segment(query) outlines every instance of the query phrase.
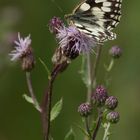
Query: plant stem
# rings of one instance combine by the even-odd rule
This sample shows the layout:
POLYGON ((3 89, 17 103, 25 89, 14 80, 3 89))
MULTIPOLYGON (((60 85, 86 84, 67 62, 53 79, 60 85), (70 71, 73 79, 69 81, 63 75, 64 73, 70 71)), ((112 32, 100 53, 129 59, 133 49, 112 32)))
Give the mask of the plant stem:
POLYGON ((91 83, 94 88, 96 87, 96 79, 98 67, 99 62, 102 48, 102 45, 98 45, 100 46, 97 46, 97 49, 95 61, 93 66, 92 75, 92 82, 91 83))
POLYGON ((107 126, 106 126, 103 138, 103 140, 108 140, 109 133, 110 123, 107 123, 107 126))
POLYGON ((32 83, 31 76, 30 72, 26 72, 26 77, 28 89, 31 97, 33 101, 34 106, 35 105, 39 112, 41 112, 41 107, 40 107, 36 97, 33 90, 32 83))
POLYGON ((93 133, 93 135, 92 140, 95 140, 97 135, 97 133, 100 127, 102 119, 102 112, 99 108, 98 113, 98 115, 96 127, 93 133))
POLYGON ((87 66, 87 102, 91 103, 91 99, 92 89, 92 83, 91 85, 92 80, 91 77, 92 79, 91 72, 91 57, 89 52, 86 57, 87 57, 87 64, 86 62, 87 66))
MULTIPOLYGON (((86 62, 87 68, 87 80, 85 81, 88 81, 87 86, 88 84, 87 93, 87 102, 91 103, 91 97, 93 88, 97 87, 96 86, 95 82, 96 84, 96 81, 97 71, 100 58, 101 50, 102 46, 100 44, 98 47, 97 45, 97 50, 95 59, 94 64, 92 70, 91 67, 92 63, 91 65, 92 60, 91 62, 91 58, 90 54, 87 54, 86 56, 87 64, 86 62)), ((96 131, 94 135, 98 133, 96 131)), ((92 118, 88 117, 89 120, 92 118)), ((98 121, 99 121, 98 123, 100 122, 100 118, 98 121)), ((99 126, 96 126, 97 129, 99 126)), ((95 130, 98 131, 98 130, 99 129, 95 130)), ((101 124, 96 124, 99 125, 101 124)), ((84 139, 86 140, 86 138, 84 139)))
POLYGON ((65 62, 61 64, 55 66, 53 70, 52 69, 51 78, 49 80, 48 87, 45 93, 42 103, 42 110, 41 115, 43 127, 44 139, 45 140, 49 140, 50 126, 50 116, 51 108, 52 96, 53 84, 58 74, 68 65, 67 62, 65 62))
POLYGON ((91 58, 89 52, 87 55, 87 79, 88 83, 87 86, 88 84, 87 95, 87 102, 89 102, 90 104, 91 100, 92 88, 94 87, 95 89, 96 85, 96 79, 98 66, 100 58, 102 46, 100 44, 97 48, 96 57, 94 63, 92 71, 91 68, 91 58))

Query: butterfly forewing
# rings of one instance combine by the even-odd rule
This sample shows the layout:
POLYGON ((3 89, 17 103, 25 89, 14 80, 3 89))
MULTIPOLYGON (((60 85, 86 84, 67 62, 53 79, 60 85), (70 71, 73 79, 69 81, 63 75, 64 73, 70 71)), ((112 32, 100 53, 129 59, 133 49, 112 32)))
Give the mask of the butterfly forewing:
POLYGON ((117 26, 120 20, 121 14, 121 0, 86 0, 82 2, 74 9, 73 13, 70 18, 77 27, 78 28, 82 31, 91 36, 95 38, 97 41, 102 42, 109 39, 115 39, 115 34, 110 31, 117 26))

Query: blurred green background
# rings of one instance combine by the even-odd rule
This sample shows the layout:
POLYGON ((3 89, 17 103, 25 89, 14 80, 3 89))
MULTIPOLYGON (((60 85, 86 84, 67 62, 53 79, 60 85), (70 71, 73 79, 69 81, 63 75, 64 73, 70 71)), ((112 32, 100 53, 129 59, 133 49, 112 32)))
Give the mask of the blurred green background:
MULTIPOLYGON (((43 59, 51 69, 51 57, 55 49, 56 45, 54 38, 50 33, 47 26, 49 20, 54 16, 58 16, 63 18, 64 15, 71 12, 79 0, 5 0, 1 0, 0 3, 0 140, 42 140, 42 130, 40 116, 36 110, 22 98, 22 94, 28 93, 26 84, 25 73, 21 71, 19 63, 10 63, 8 55, 13 46, 11 43, 17 32, 21 32, 22 36, 27 36, 30 32, 32 40, 32 45, 36 58, 36 68, 33 70, 32 75, 34 89, 39 100, 40 100, 47 86, 47 75, 44 69, 38 60, 39 57, 43 59)), ((118 36, 117 40, 107 42, 103 50, 101 63, 104 64, 109 62, 108 49, 113 45, 117 44, 123 48, 123 55, 116 64, 111 73, 112 77, 111 85, 109 87, 109 91, 111 95, 115 95, 119 100, 119 106, 116 110, 120 112, 121 117, 120 122, 112 128, 113 135, 111 136, 111 140, 136 140, 140 139, 140 95, 140 45, 139 47, 140 39, 140 1, 138 0, 133 1, 129 0, 124 0, 122 8, 122 18, 120 24, 114 31, 117 32, 118 36)), ((81 103, 85 101, 86 93, 86 89, 78 72, 80 70, 81 62, 81 57, 75 59, 66 71, 58 77, 55 83, 53 98, 53 104, 63 96, 64 102, 64 106, 61 115, 53 122, 52 131, 54 140, 62 140, 69 129, 75 122, 80 123, 80 117, 77 111, 77 106, 81 103)), ((98 72, 99 78, 99 83, 102 83, 104 71, 103 66, 100 66, 100 71, 98 72)), ((78 136, 76 140, 82 140, 81 132, 74 127, 75 130, 78 136)))

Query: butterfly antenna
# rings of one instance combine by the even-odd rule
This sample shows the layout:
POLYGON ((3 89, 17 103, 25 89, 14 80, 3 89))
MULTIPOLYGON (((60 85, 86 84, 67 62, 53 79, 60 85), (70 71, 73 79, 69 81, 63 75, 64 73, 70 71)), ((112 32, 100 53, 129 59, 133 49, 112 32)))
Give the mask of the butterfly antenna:
POLYGON ((63 9, 57 4, 55 0, 51 0, 59 10, 61 13, 64 13, 63 9))

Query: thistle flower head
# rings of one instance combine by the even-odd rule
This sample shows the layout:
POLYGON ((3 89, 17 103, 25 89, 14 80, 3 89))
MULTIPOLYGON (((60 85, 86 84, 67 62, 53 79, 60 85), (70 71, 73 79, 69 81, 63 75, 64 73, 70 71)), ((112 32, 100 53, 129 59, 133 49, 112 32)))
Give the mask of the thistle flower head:
POLYGON ((18 41, 15 41, 16 46, 14 47, 15 49, 14 51, 13 49, 9 55, 11 56, 11 61, 13 61, 21 58, 25 56, 30 53, 31 53, 31 49, 30 48, 31 42, 30 35, 24 38, 21 38, 19 32, 18 35, 18 41))
POLYGON ((34 67, 35 63, 33 53, 31 46, 30 48, 31 42, 30 35, 24 38, 21 38, 19 32, 18 35, 18 41, 15 41, 16 47, 15 45, 15 50, 11 51, 11 53, 9 54, 11 57, 11 61, 14 61, 20 59, 22 63, 21 66, 22 66, 22 70, 27 71, 31 71, 34 67))
POLYGON ((119 58, 122 54, 122 49, 121 48, 117 46, 113 46, 109 51, 109 54, 114 58, 119 58))
POLYGON ((78 108, 78 112, 79 112, 81 116, 86 117, 91 113, 91 109, 92 109, 90 104, 88 103, 82 103, 78 108))
POLYGON ((104 105, 106 100, 108 96, 106 88, 104 86, 100 85, 99 87, 98 85, 95 91, 92 96, 93 103, 97 105, 98 106, 103 106, 104 105))
POLYGON ((79 54, 84 53, 89 53, 96 45, 96 41, 92 38, 88 36, 84 33, 80 31, 74 26, 68 26, 70 27, 66 27, 61 30, 59 30, 59 32, 56 37, 57 37, 58 41, 59 39, 59 44, 61 48, 62 48, 64 53, 68 58, 72 59, 76 58, 79 54))
POLYGON ((95 47, 97 43, 94 38, 91 37, 87 35, 83 32, 81 31, 73 25, 66 27, 60 18, 54 17, 50 22, 49 26, 52 33, 55 33, 57 39, 59 43, 59 47, 61 47, 64 55, 70 59, 74 59, 82 53, 89 53, 95 47))

